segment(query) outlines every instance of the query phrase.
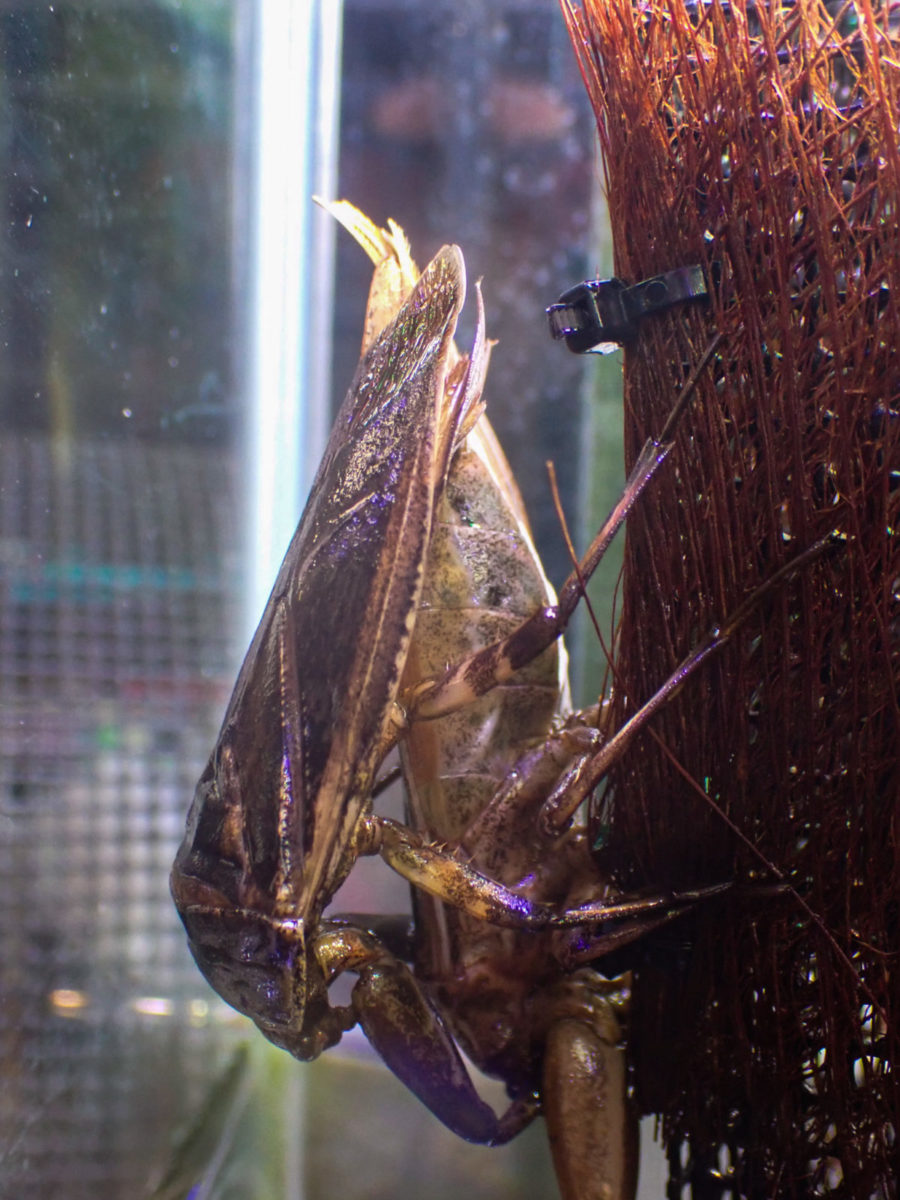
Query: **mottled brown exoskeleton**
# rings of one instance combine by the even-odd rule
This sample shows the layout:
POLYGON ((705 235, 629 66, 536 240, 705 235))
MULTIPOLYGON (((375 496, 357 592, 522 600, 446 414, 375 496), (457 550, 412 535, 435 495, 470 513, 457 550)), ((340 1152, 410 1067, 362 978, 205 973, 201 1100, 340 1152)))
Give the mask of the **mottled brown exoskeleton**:
MULTIPOLYGON (((458 248, 446 246, 418 276, 400 229, 379 230, 346 204, 334 208, 377 262, 359 370, 338 417, 310 497, 239 675, 216 746, 200 781, 172 874, 172 891, 198 965, 216 990, 276 1044, 307 1061, 334 1044, 358 1021, 393 1072, 452 1130, 475 1142, 499 1143, 514 1135, 544 1105, 565 1197, 626 1197, 634 1188, 619 1027, 606 983, 577 966, 681 910, 697 892, 620 901, 597 879, 580 821, 553 819, 603 742, 596 713, 559 725, 568 703, 563 651, 557 643, 588 577, 629 509, 668 452, 668 431, 644 448, 618 505, 556 601, 534 552, 515 482, 481 410, 488 353, 481 304, 472 351, 461 356, 451 341, 464 297, 464 264, 458 248), (379 922, 322 915, 359 855, 377 854, 414 885, 415 932, 408 953, 413 969, 379 937, 379 922), (409 796, 409 824, 398 824, 372 811, 376 772, 390 749, 399 744, 409 796), (477 1095, 456 1046, 508 1085, 512 1104, 500 1117, 477 1095), (345 970, 358 975, 348 1006, 330 1004, 328 985, 345 970), (576 767, 554 792, 561 769, 575 759, 576 767)), ((671 423, 683 409, 708 350, 674 406, 671 423)), ((694 665, 691 659, 669 682, 674 691, 694 665)))

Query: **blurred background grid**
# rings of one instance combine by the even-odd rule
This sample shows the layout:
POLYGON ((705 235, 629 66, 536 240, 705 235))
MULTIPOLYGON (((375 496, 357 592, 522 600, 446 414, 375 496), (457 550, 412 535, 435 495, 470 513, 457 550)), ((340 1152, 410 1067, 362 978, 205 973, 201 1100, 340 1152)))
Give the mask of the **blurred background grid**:
MULTIPOLYGON (((194 966, 168 893, 168 872, 196 781, 211 748, 248 637, 298 514, 334 408, 355 371, 370 266, 362 253, 311 212, 310 193, 344 194, 380 222, 392 215, 407 229, 420 262, 447 240, 464 245, 471 281, 484 275, 489 334, 497 338, 488 402, 526 495, 551 575, 559 582, 568 566, 542 463, 554 457, 572 527, 591 523, 587 458, 599 429, 619 429, 618 366, 605 369, 606 397, 588 409, 579 363, 548 343, 543 307, 598 265, 586 257, 597 177, 590 112, 558 9, 546 0, 490 4, 280 0, 11 3, 0 6, 0 142, 4 158, 0 285, 0 1198, 108 1200, 195 1195, 254 1197, 433 1195, 542 1197, 554 1189, 541 1130, 498 1152, 458 1144, 375 1061, 361 1038, 308 1069, 246 1037, 249 1027, 211 993, 194 966), (284 397, 265 388, 266 369, 291 378, 284 397), (292 192, 265 172, 297 167, 292 192), (288 464, 271 466, 279 444, 288 464)), ((385 868, 360 872, 351 905, 379 911, 409 902, 385 868)), ((622 479, 616 436, 604 437, 609 493, 622 479)))

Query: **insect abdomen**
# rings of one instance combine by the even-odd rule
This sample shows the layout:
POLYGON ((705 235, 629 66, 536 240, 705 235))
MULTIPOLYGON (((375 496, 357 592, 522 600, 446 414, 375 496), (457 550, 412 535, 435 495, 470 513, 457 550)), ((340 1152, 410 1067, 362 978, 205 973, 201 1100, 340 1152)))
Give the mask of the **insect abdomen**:
MULTIPOLYGON (((538 609, 555 601, 524 522, 519 498, 490 428, 483 418, 453 459, 447 487, 438 508, 426 566, 426 575, 407 666, 410 679, 429 675, 506 635, 538 609)), ((402 751, 413 822, 439 840, 458 840, 471 821, 482 811, 521 754, 547 736, 561 705, 565 684, 560 668, 560 651, 555 644, 503 685, 456 712, 435 720, 414 723, 402 751)))

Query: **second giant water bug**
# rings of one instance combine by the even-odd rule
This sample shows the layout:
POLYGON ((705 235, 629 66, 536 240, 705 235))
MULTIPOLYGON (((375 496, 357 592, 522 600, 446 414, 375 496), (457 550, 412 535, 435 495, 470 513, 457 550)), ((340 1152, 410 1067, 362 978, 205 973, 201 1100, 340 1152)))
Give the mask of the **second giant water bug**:
MULTIPOLYGON (((198 785, 170 882, 195 960, 213 987, 275 1043, 301 1059, 313 1059, 358 1022, 390 1068, 450 1129, 475 1142, 500 1143, 533 1117, 542 1095, 564 1196, 628 1196, 632 1169, 625 1151, 624 1076, 614 1013, 598 976, 571 970, 716 890, 619 900, 596 880, 570 797, 595 771, 605 736, 581 717, 556 727, 565 689, 555 647, 590 575, 627 513, 668 453, 672 431, 717 343, 708 345, 685 384, 661 436, 646 444, 612 513, 555 601, 534 553, 510 471, 483 417, 481 395, 489 355, 480 296, 473 348, 461 356, 452 342, 465 291, 462 253, 446 246, 418 276, 400 229, 379 230, 348 205, 333 208, 377 262, 358 373, 336 421, 309 499, 238 677, 216 745, 198 785), (414 885, 416 930, 409 954, 416 973, 379 936, 379 921, 324 917, 325 908, 359 856, 377 854, 414 885), (506 598, 475 602, 479 614, 450 614, 456 632, 441 631, 459 569, 496 576, 498 544, 515 545, 506 598), (411 797, 408 825, 374 813, 371 797, 379 764, 399 742, 411 797), (456 1044, 507 1083, 513 1100, 501 1117, 479 1098, 456 1044), (490 509, 507 524, 501 538, 448 550, 447 531, 487 526, 490 509), (471 731, 500 728, 503 752, 476 764, 471 731), (328 985, 345 970, 358 975, 348 1006, 330 1004, 328 985), (563 767, 575 759, 575 778, 546 801, 563 767), (604 1063, 602 1087, 593 1071, 577 1075, 586 1054, 604 1063), (601 1105, 598 1088, 618 1098, 601 1105)), ((672 677, 671 692, 723 638, 719 632, 672 677)))

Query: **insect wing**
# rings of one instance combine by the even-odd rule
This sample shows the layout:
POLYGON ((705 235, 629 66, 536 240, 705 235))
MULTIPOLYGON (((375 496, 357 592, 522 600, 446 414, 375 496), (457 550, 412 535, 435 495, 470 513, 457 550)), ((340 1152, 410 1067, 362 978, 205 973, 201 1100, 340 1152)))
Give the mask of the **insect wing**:
POLYGON ((409 243, 402 229, 389 219, 387 228, 380 228, 368 217, 347 200, 333 202, 318 201, 351 235, 370 258, 375 267, 367 304, 361 352, 366 352, 387 324, 391 322, 415 285, 420 273, 412 257, 409 243))
POLYGON ((348 869, 353 832, 368 798, 382 738, 406 654, 430 531, 435 492, 447 467, 441 460, 453 438, 437 426, 460 416, 443 404, 448 351, 464 295, 464 266, 458 249, 449 246, 435 256, 397 316, 365 354, 337 420, 308 502, 241 670, 213 754, 198 789, 172 876, 173 893, 183 916, 193 906, 314 919, 348 869))

